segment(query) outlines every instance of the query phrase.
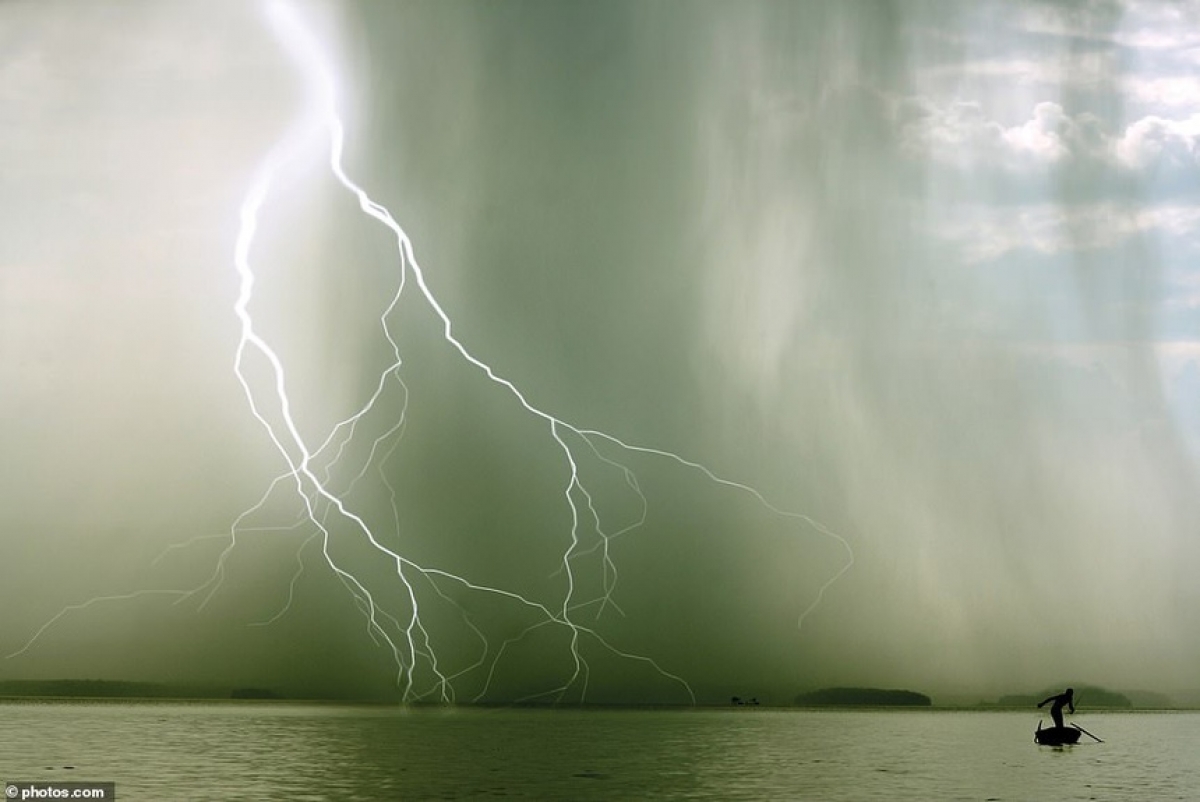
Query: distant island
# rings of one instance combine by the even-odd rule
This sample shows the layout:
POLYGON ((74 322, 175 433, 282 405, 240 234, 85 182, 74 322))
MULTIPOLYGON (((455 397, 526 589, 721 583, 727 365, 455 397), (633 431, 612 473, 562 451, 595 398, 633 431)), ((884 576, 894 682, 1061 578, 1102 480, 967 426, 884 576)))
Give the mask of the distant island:
POLYGON ((794 699, 795 706, 810 707, 856 707, 860 706, 877 707, 928 707, 932 705, 931 697, 913 691, 854 687, 834 687, 801 694, 794 699))
MULTIPOLYGON (((1075 707, 1083 706, 1088 708, 1125 709, 1140 708, 1144 709, 1167 708, 1172 707, 1172 701, 1164 695, 1145 691, 1118 692, 1095 686, 1085 685, 1075 685, 1075 707)), ((1064 686, 1044 689, 1034 694, 1012 694, 1001 696, 995 706, 1005 708, 1031 708, 1050 696, 1062 693, 1064 686)))

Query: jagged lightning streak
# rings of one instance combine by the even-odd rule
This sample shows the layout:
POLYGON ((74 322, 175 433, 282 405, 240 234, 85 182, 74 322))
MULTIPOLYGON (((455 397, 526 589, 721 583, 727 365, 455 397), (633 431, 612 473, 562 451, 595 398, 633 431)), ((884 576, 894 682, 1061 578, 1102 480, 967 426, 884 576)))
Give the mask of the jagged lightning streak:
POLYGON ((535 631, 554 626, 567 635, 571 669, 562 684, 532 697, 562 697, 577 687, 579 700, 585 697, 591 672, 582 647, 586 640, 622 658, 642 663, 695 698, 687 682, 648 657, 622 651, 575 617, 580 610, 595 607, 597 620, 608 607, 623 614, 613 597, 618 572, 610 551, 611 541, 643 525, 648 503, 632 470, 603 452, 601 444, 628 454, 641 454, 671 460, 717 484, 747 494, 775 515, 796 521, 841 544, 848 561, 820 587, 814 599, 798 616, 798 628, 820 603, 827 589, 853 565, 854 555, 848 541, 809 516, 777 508, 753 487, 721 477, 705 466, 664 450, 630 444, 602 431, 575 426, 533 404, 518 387, 476 356, 456 337, 452 321, 431 290, 406 233, 390 213, 346 174, 342 164, 344 129, 338 113, 334 73, 321 46, 289 3, 273 0, 264 7, 273 32, 303 73, 310 94, 306 111, 262 162, 241 205, 234 259, 240 289, 233 309, 241 329, 233 368, 251 409, 287 468, 273 480, 258 501, 234 521, 210 579, 191 591, 145 591, 99 598, 63 609, 12 656, 25 652, 60 617, 100 601, 136 598, 143 594, 172 595, 180 602, 200 595, 202 608, 222 586, 227 562, 242 534, 309 530, 298 552, 285 603, 273 616, 254 624, 267 625, 287 612, 305 564, 300 553, 311 543, 319 543, 323 562, 341 582, 364 615, 368 636, 391 652, 406 700, 434 697, 453 702, 455 680, 479 670, 485 673, 477 699, 485 696, 508 649, 535 631), (481 584, 437 567, 418 564, 382 542, 368 522, 345 501, 373 463, 389 493, 394 525, 399 529, 396 495, 383 469, 407 425, 408 388, 401 379, 401 350, 390 324, 411 277, 421 299, 440 321, 442 336, 460 357, 509 394, 527 414, 543 423, 563 461, 566 479, 561 493, 570 515, 568 541, 557 571, 566 586, 559 601, 548 605, 507 589, 481 584), (294 420, 283 361, 256 327, 251 310, 256 280, 252 257, 261 215, 282 174, 302 163, 317 149, 327 152, 328 167, 341 187, 353 196, 362 212, 388 229, 395 238, 398 265, 396 289, 378 319, 392 355, 370 395, 355 413, 337 423, 317 446, 310 446, 294 420), (580 469, 585 454, 618 471, 639 502, 640 515, 623 527, 608 533, 580 469), (476 659, 455 671, 442 671, 432 633, 422 618, 422 599, 454 608, 479 645, 476 659), (376 409, 389 386, 399 387, 404 401, 396 420, 372 442, 365 462, 345 488, 337 490, 333 475, 360 423, 376 409), (535 621, 494 649, 467 611, 448 591, 452 588, 511 604, 533 616, 535 621), (390 612, 378 593, 334 554, 336 542, 351 537, 393 566, 404 604, 400 613, 390 612), (289 488, 302 507, 296 519, 288 526, 250 527, 249 522, 281 488, 289 488), (574 562, 601 551, 601 591, 596 598, 578 598, 574 562), (260 395, 245 371, 253 358, 265 362, 272 392, 260 395), (600 540, 585 548, 579 530, 586 516, 600 540), (423 665, 427 678, 417 675, 423 665))
MULTIPOLYGON (((516 386, 474 356, 454 335, 452 321, 431 291, 413 251, 410 239, 387 209, 373 201, 364 190, 347 176, 342 165, 344 135, 336 104, 332 72, 320 47, 289 5, 275 1, 268 5, 268 15, 278 37, 307 75, 311 93, 311 111, 303 124, 267 157, 242 205, 240 230, 235 249, 235 261, 241 288, 235 309, 242 331, 234 366, 252 411, 289 467, 288 474, 304 505, 305 517, 319 530, 324 560, 349 589, 367 615, 371 634, 385 641, 396 658, 401 683, 412 690, 418 654, 426 657, 444 697, 448 694, 448 678, 440 672, 420 612, 420 604, 410 574, 447 579, 477 591, 512 599, 541 612, 545 618, 534 627, 551 624, 567 628, 574 671, 558 692, 563 693, 588 672, 580 648, 580 637, 586 633, 622 656, 646 660, 611 648, 597 633, 572 621, 575 586, 571 555, 578 543, 579 512, 573 494, 583 489, 575 454, 560 432, 562 426, 582 436, 581 432, 532 405, 516 386), (507 590, 480 585, 442 570, 418 565, 380 542, 362 517, 351 511, 311 468, 314 457, 334 439, 335 432, 352 427, 374 408, 388 377, 396 374, 401 364, 399 348, 387 322, 404 291, 410 270, 423 298, 442 323, 444 337, 464 359, 509 391, 526 411, 544 420, 569 467, 569 478, 564 494, 571 512, 571 545, 562 558, 568 585, 560 607, 555 610, 507 590), (387 227, 396 237, 401 275, 395 295, 380 317, 382 328, 396 358, 381 375, 374 394, 354 416, 339 423, 319 449, 310 451, 292 416, 283 362, 256 330, 249 310, 255 279, 249 254, 256 237, 259 217, 276 177, 313 136, 323 134, 329 138, 329 165, 340 184, 355 196, 362 211, 387 227), (393 561, 411 608, 407 624, 381 611, 372 593, 353 573, 344 569, 329 551, 331 533, 316 508, 322 504, 350 522, 376 551, 393 561), (244 359, 251 350, 268 360, 274 381, 274 398, 284 431, 280 431, 267 420, 243 370, 244 359), (403 634, 399 645, 379 620, 383 615, 403 634)), ((665 675, 691 691, 682 679, 659 669, 665 675)), ((434 589, 441 598, 449 600, 434 583, 434 589)))

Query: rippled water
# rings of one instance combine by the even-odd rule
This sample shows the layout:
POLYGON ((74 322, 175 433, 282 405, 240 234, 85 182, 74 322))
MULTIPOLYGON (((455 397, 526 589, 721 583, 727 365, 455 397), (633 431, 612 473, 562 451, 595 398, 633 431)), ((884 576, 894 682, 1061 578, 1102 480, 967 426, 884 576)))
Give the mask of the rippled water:
POLYGON ((865 711, 829 712, 756 709, 640 710, 400 709, 286 704, 0 703, 0 781, 61 779, 115 782, 120 800, 259 800, 556 799, 1023 800, 1045 798, 1073 800, 1200 799, 1200 713, 1129 713, 1080 715, 1078 722, 1106 741, 1056 749, 1032 744, 1036 712, 865 711))

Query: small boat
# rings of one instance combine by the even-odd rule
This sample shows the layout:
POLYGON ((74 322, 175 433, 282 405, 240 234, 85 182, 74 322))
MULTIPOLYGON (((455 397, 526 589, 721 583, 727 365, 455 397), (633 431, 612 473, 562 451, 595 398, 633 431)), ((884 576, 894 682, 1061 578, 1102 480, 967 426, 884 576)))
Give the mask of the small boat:
POLYGON ((1042 728, 1040 721, 1034 739, 1036 744, 1058 746, 1075 744, 1079 741, 1082 731, 1075 727, 1070 726, 1042 728))

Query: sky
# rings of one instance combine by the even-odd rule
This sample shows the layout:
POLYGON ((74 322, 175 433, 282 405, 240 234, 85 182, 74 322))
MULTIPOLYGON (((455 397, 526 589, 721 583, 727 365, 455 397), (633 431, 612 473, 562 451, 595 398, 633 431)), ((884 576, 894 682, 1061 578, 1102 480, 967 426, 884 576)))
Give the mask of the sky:
POLYGON ((0 678, 99 678, 259 685, 305 694, 446 699, 680 702, 748 696, 785 703, 798 692, 832 684, 907 687, 933 694, 1021 692, 1065 681, 1168 692, 1200 688, 1200 546, 1194 530, 1200 437, 1200 196, 1200 2, 394 2, 221 3, 13 1, 0 5, 0 447, 0 678), (367 216, 331 170, 322 94, 280 14, 309 31, 332 76, 347 175, 402 226, 416 262, 400 257, 395 231, 367 216), (285 432, 269 359, 242 340, 238 242, 248 242, 253 327, 284 366, 290 414, 314 467, 298 484, 266 427, 285 432), (271 183, 247 241, 246 198, 266 175, 271 183), (381 390, 354 430, 336 428, 381 390))

